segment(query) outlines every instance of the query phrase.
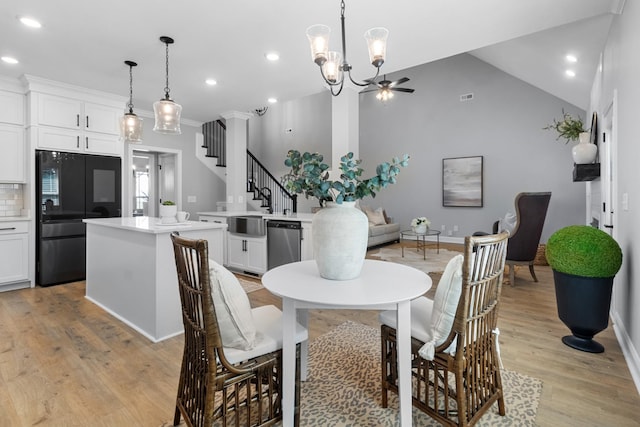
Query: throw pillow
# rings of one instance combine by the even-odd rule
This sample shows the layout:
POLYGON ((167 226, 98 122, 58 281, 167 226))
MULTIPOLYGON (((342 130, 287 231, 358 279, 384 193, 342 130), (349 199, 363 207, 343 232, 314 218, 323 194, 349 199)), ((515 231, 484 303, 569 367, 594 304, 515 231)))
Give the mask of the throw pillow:
POLYGON ((374 211, 370 210, 370 209, 366 211, 365 212, 368 218, 370 225, 382 225, 386 224, 385 215, 384 217, 383 209, 380 207, 374 211))
POLYGON ((501 232, 505 231, 509 233, 511 235, 516 225, 517 220, 516 215, 510 212, 505 213, 505 217, 499 220, 499 224, 498 231, 501 232))
POLYGON ((224 346, 245 350, 251 350, 255 344, 256 330, 248 297, 234 274, 224 267, 209 259, 211 291, 221 338, 224 346))
MULTIPOLYGON (((449 261, 437 286, 430 322, 431 336, 431 340, 427 342, 420 348, 419 352, 420 356, 427 360, 433 360, 436 346, 442 345, 452 329, 462 289, 462 268, 464 260, 464 255, 456 255, 449 261)), ((455 342, 445 351, 450 352, 455 351, 455 342)))

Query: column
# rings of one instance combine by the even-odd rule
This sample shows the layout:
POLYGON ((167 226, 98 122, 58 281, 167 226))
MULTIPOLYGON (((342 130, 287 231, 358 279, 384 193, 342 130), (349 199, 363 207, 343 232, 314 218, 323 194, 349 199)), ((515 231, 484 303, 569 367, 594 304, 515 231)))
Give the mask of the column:
POLYGON ((230 111, 220 115, 225 119, 226 129, 226 151, 227 175, 226 179, 227 211, 247 211, 247 206, 246 200, 247 194, 247 175, 246 164, 248 141, 248 121, 254 114, 235 111, 230 111))
POLYGON ((340 95, 336 97, 332 97, 332 138, 331 169, 336 171, 342 156, 350 152, 354 153, 355 158, 359 158, 359 93, 355 90, 349 87, 344 87, 340 95))

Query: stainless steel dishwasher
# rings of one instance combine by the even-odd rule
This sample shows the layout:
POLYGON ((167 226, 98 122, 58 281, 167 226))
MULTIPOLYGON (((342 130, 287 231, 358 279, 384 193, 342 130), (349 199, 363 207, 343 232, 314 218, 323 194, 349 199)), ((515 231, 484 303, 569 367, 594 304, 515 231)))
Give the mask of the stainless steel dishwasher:
POLYGON ((301 260, 301 246, 302 230, 301 223, 297 221, 268 220, 267 223, 267 267, 269 270, 281 265, 301 260))

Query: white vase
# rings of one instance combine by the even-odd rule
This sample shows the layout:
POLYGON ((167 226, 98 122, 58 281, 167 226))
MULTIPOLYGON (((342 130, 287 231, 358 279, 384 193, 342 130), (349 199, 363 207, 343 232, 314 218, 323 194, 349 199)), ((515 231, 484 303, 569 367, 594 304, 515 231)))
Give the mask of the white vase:
POLYGON ((315 214, 312 221, 312 236, 314 257, 321 277, 332 280, 350 280, 359 276, 363 265, 366 254, 368 234, 368 220, 366 215, 360 210, 355 207, 355 202, 344 202, 340 204, 328 202, 325 207, 315 214))
POLYGON ((592 163, 595 161, 597 153, 597 145, 590 143, 590 133, 584 132, 579 134, 579 143, 572 147, 572 154, 574 163, 579 164, 587 164, 592 163))
POLYGON ((420 224, 420 225, 413 227, 413 231, 418 234, 425 234, 427 231, 427 226, 424 224, 420 224))

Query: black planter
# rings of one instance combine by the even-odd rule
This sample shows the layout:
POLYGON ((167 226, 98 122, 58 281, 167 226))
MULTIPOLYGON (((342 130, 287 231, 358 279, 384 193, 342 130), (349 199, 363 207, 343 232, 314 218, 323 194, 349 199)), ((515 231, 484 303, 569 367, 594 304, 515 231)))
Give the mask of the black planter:
POLYGON ((572 275, 563 273, 553 270, 556 294, 557 307, 559 317, 571 331, 573 335, 562 337, 562 342, 571 347, 585 352, 600 353, 604 351, 604 347, 592 339, 594 335, 608 327, 609 313, 613 282, 614 277, 606 278, 592 278, 572 275))

